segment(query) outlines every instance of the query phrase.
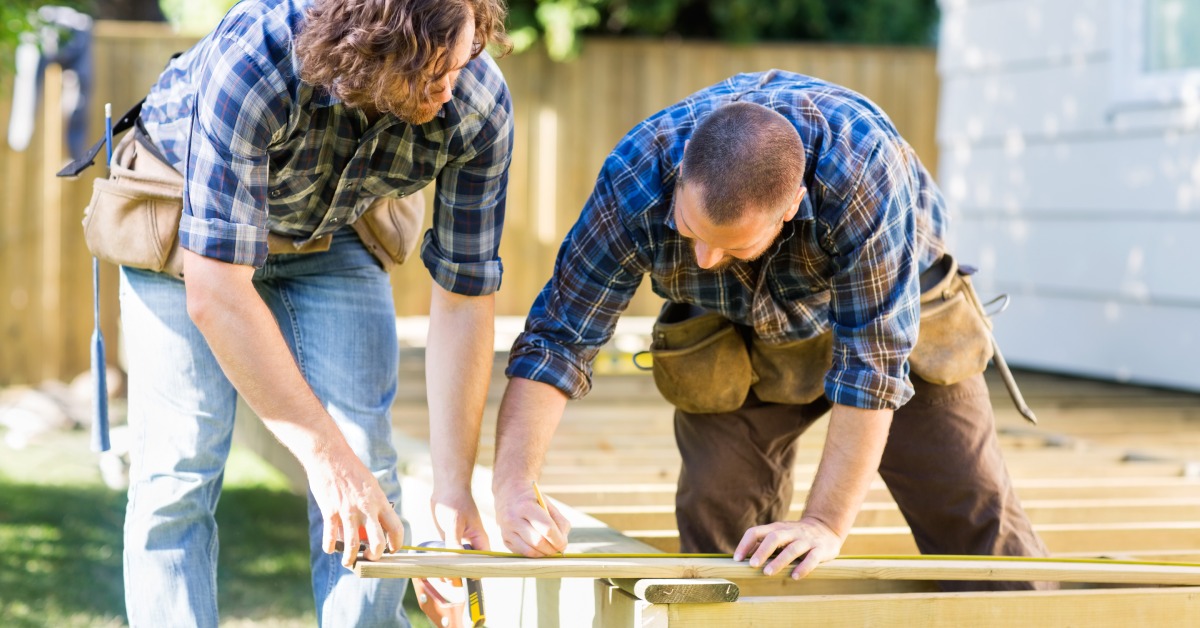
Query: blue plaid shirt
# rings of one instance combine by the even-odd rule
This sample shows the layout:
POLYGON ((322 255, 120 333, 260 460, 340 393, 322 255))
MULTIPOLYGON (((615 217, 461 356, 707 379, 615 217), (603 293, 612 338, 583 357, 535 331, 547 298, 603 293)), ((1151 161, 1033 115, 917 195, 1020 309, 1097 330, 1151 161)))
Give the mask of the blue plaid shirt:
POLYGON ((506 375, 549 383, 576 399, 589 391, 593 357, 610 338, 618 317, 647 273, 655 293, 670 301, 694 304, 752 328, 757 336, 770 344, 811 337, 834 330, 834 363, 826 378, 826 396, 835 403, 864 408, 898 408, 912 396, 906 359, 916 341, 919 311, 919 274, 942 256, 946 216, 942 195, 912 150, 878 106, 851 90, 805 76, 772 71, 736 76, 697 93, 640 123, 622 139, 607 159, 581 215, 559 250, 554 275, 535 301, 524 332, 513 347, 506 375), (756 263, 737 262, 715 273, 697 267, 690 242, 678 233, 673 217, 673 193, 684 144, 699 121, 718 106, 740 100, 768 106, 793 121, 806 149, 806 192, 795 218, 786 224, 774 247, 756 263))
POLYGON ((410 195, 437 178, 432 229, 425 236, 420 256, 436 281, 447 290, 468 295, 489 294, 499 288, 502 270, 498 250, 504 213, 513 134, 511 99, 500 70, 486 53, 473 60, 461 72, 451 99, 433 121, 417 127, 385 114, 373 126, 361 111, 347 107, 324 90, 299 81, 292 47, 310 0, 249 0, 236 5, 212 34, 170 64, 151 91, 141 114, 148 131, 169 161, 185 176, 184 213, 180 227, 181 245, 195 253, 233 263, 260 267, 268 256, 267 231, 293 237, 298 245, 352 223, 377 198, 410 195))

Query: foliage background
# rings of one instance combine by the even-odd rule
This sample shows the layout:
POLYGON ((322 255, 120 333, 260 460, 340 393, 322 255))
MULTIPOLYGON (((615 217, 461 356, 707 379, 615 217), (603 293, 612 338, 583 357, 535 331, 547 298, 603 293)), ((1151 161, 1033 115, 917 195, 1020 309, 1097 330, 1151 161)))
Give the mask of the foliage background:
POLYGON ((876 44, 927 45, 934 43, 938 16, 936 0, 776 0, 768 3, 757 0, 510 0, 509 28, 519 51, 541 41, 553 59, 569 59, 578 52, 580 34, 601 34, 613 36, 674 37, 688 39, 712 39, 742 43, 765 41, 811 41, 876 44))
MULTIPOLYGON (((812 41, 873 44, 928 45, 934 43, 938 16, 936 0, 730 0, 510 0, 509 28, 518 52, 543 44, 552 59, 569 60, 579 53, 581 35, 710 39, 744 43, 763 41, 812 41)), ((101 17, 140 17, 162 14, 180 31, 199 35, 209 31, 236 0, 6 0, 0 7, 0 53, 9 65, 19 33, 31 29, 30 16, 43 4, 68 5, 101 17)))

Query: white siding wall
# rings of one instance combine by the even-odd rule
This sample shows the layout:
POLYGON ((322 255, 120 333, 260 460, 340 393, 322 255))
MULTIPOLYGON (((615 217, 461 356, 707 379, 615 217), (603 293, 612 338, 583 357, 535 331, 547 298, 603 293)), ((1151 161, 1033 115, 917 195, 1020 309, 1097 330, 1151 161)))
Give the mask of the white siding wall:
POLYGON ((1008 360, 1017 365, 1085 375, 1200 390, 1200 103, 1171 107, 1121 108, 1113 101, 1113 21, 1111 0, 941 0, 942 22, 939 55, 942 95, 938 133, 941 152, 940 178, 952 212, 952 244, 960 259, 982 268, 976 282, 983 297, 1003 291, 1013 296, 1012 307, 996 321, 997 335, 1008 360))

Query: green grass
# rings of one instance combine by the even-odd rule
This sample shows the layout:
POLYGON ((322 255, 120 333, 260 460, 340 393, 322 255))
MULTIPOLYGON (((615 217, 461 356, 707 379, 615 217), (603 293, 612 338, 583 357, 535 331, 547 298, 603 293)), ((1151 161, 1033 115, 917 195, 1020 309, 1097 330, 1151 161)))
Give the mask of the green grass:
MULTIPOLYGON (((24 450, 12 451, 0 442, 0 626, 16 628, 40 626, 125 626, 122 564, 122 531, 126 498, 124 492, 110 491, 101 481, 85 432, 59 433, 24 450)), ((235 448, 227 467, 225 483, 217 513, 220 541, 218 588, 222 623, 279 626, 314 626, 316 622, 311 593, 305 498, 289 493, 284 477, 251 453, 235 448)), ((410 591, 407 603, 410 615, 418 615, 410 591)), ((414 626, 425 619, 414 616, 414 626)))

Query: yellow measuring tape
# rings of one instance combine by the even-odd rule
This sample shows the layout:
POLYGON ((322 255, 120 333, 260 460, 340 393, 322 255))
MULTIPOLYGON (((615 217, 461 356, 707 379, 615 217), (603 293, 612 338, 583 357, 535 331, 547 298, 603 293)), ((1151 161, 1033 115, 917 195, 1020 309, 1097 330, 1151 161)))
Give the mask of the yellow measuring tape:
MULTIPOLYGON (((1194 563, 1163 561, 1144 561, 1121 559, 1089 558, 1069 558, 1005 556, 956 555, 841 555, 836 558, 851 560, 893 560, 960 561, 998 561, 1024 563, 1093 564, 1200 568, 1200 563, 1194 563)), ((732 554, 713 553, 566 553, 546 557, 545 559, 600 559, 705 558, 732 558, 732 554)), ((479 550, 402 546, 400 551, 423 552, 434 552, 467 555, 509 558, 527 558, 517 553, 479 550)))

